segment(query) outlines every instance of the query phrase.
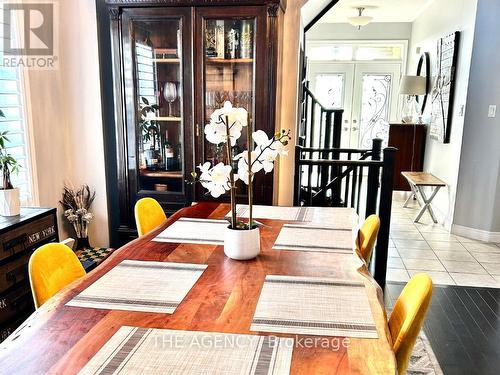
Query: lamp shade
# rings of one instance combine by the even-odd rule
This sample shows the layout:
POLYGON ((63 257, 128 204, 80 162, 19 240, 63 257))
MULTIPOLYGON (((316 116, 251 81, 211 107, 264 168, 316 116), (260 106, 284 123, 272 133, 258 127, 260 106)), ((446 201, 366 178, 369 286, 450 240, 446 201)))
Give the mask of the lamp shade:
POLYGON ((399 93, 403 95, 426 95, 426 77, 406 75, 402 77, 400 85, 399 93))

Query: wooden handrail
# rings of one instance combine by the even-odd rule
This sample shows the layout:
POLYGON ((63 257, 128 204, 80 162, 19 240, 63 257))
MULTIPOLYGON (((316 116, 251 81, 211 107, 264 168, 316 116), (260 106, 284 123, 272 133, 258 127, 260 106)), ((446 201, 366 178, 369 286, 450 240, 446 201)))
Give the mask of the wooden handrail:
POLYGON ((339 160, 317 159, 312 160, 300 160, 300 165, 307 166, 351 166, 355 167, 364 166, 368 167, 373 166, 379 166, 379 167, 383 165, 383 161, 365 160, 339 160))
POLYGON ((362 149, 340 148, 320 148, 306 147, 298 145, 298 147, 302 150, 300 151, 309 152, 331 152, 346 153, 350 154, 355 153, 360 153, 371 152, 371 149, 362 149))

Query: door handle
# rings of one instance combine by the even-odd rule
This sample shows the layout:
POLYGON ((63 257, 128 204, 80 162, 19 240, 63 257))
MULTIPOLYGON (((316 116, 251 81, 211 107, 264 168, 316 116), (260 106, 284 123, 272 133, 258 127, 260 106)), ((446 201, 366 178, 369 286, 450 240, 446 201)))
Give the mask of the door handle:
POLYGON ((358 129, 358 127, 352 127, 352 131, 357 131, 358 129))
POLYGON ((353 123, 356 124, 357 122, 357 120, 353 120, 353 123))
POLYGON ((347 131, 350 129, 348 127, 344 127, 343 130, 343 131, 347 131))
POLYGON ((350 122, 348 121, 350 120, 346 119, 345 118, 344 123, 348 124, 350 122))

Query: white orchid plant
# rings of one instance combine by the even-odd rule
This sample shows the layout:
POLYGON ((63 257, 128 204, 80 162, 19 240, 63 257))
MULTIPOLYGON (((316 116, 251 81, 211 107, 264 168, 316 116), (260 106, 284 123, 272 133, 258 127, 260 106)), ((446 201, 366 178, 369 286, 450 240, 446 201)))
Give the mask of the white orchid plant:
POLYGON ((247 131, 247 144, 249 149, 233 157, 231 150, 236 144, 242 133, 243 128, 248 126, 250 122, 248 112, 243 108, 234 108, 230 102, 226 101, 223 107, 214 111, 211 116, 210 123, 206 125, 204 131, 207 141, 216 145, 220 149, 225 149, 225 162, 219 162, 213 165, 209 161, 198 167, 200 173, 192 172, 193 181, 199 181, 212 197, 217 198, 229 191, 231 199, 231 219, 230 223, 232 229, 252 229, 256 226, 252 219, 253 189, 252 182, 255 174, 261 171, 268 173, 272 171, 277 156, 287 156, 286 146, 290 138, 290 131, 283 130, 274 134, 270 139, 263 130, 254 131, 250 136, 250 131, 247 131), (236 220, 236 184, 239 180, 248 186, 249 221, 246 223, 236 220), (233 160, 237 162, 237 169, 233 170, 233 160))

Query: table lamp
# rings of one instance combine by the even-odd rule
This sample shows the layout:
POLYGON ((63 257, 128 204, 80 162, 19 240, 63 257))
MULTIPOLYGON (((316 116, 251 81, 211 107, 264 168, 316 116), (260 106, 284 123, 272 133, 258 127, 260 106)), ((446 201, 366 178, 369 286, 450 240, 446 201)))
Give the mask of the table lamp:
POLYGON ((403 105, 402 114, 402 123, 410 123, 421 122, 421 115, 420 111, 417 106, 416 96, 426 94, 426 77, 417 76, 404 75, 401 80, 399 92, 402 95, 406 95, 403 105))

